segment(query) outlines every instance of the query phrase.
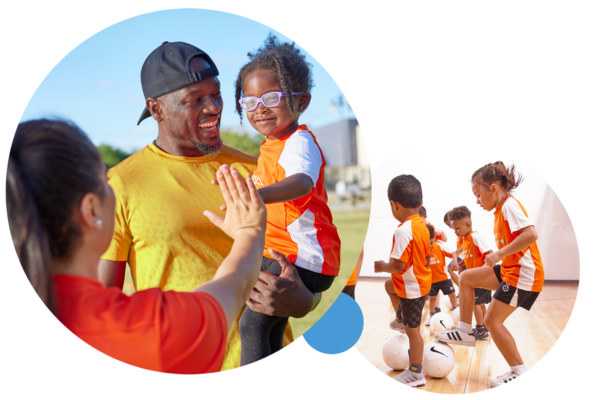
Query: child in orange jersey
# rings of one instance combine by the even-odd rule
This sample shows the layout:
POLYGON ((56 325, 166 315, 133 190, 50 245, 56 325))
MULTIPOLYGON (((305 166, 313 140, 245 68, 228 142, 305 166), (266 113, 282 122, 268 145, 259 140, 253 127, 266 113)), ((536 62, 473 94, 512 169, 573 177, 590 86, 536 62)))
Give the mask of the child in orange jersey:
POLYGON ((544 279, 544 271, 539 251, 536 242, 538 235, 522 204, 511 196, 512 191, 521 183, 523 178, 515 169, 514 165, 508 168, 500 161, 478 169, 472 176, 472 190, 482 208, 488 211, 494 210, 494 232, 498 251, 485 256, 485 261, 488 267, 469 269, 460 275, 461 309, 458 329, 451 329, 435 335, 437 340, 462 345, 475 346, 475 337, 471 325, 472 315, 475 303, 474 287, 495 290, 494 296, 485 317, 485 323, 495 343, 510 367, 510 372, 491 380, 491 387, 499 386, 515 379, 523 374, 527 369, 519 353, 513 337, 504 325, 504 321, 519 307, 529 310, 542 290, 544 279), (502 259, 502 265, 497 265, 502 259))
POLYGON ((436 300, 438 300, 438 294, 440 291, 450 298, 452 309, 458 308, 454 287, 445 263, 446 257, 452 258, 452 251, 447 244, 441 241, 436 242, 435 228, 431 225, 426 225, 430 233, 430 267, 432 274, 432 282, 429 294, 429 302, 430 312, 425 322, 426 327, 430 325, 431 317, 438 312, 440 312, 436 305, 436 300))
MULTIPOLYGON (((472 229, 471 213, 468 208, 464 206, 460 206, 453 209, 450 213, 451 225, 458 237, 462 239, 462 244, 452 255, 453 261, 453 265, 458 265, 457 258, 457 254, 464 254, 464 263, 467 270, 485 266, 485 257, 493 252, 492 246, 486 242, 482 235, 472 229)), ((486 310, 485 304, 491 303, 491 290, 480 288, 474 288, 475 300, 475 304, 474 313, 476 322, 476 326, 473 330, 476 339, 479 340, 487 338, 489 334, 484 322, 486 310)))
MULTIPOLYGON (((262 47, 249 55, 250 61, 241 68, 236 84, 237 110, 241 119, 243 111, 252 126, 267 139, 262 145, 253 179, 263 200, 267 206, 267 226, 265 252, 261 270, 274 275, 280 275, 282 271, 278 262, 272 258, 267 249, 274 249, 284 254, 295 267, 304 284, 312 293, 319 293, 328 289, 339 272, 340 264, 340 240, 332 220, 332 215, 327 205, 327 195, 324 185, 324 168, 326 164, 323 154, 314 136, 305 125, 300 125, 298 120, 311 102, 312 74, 311 65, 305 61, 305 57, 293 44, 282 43, 270 33, 262 47)), ((259 360, 281 349, 287 318, 266 315, 253 311, 253 302, 249 301, 239 323, 242 346, 241 365, 246 365, 259 360)))
POLYGON ((413 175, 399 175, 391 181, 388 188, 388 196, 394 218, 401 223, 395 230, 391 255, 388 262, 378 260, 374 264, 375 272, 386 272, 391 273, 395 293, 388 293, 393 303, 399 304, 397 311, 397 318, 390 324, 391 328, 406 334, 409 338, 410 352, 410 368, 394 378, 400 382, 413 387, 419 387, 425 385, 425 381, 422 363, 424 344, 420 331, 421 319, 426 298, 431 288, 431 271, 429 267, 430 257, 430 234, 422 218, 418 215, 418 211, 422 204, 422 191, 420 182, 413 175))
POLYGON ((427 212, 425 207, 421 207, 419 210, 419 214, 424 221, 425 221, 426 225, 430 225, 434 227, 435 235, 435 239, 436 243, 438 241, 447 242, 447 236, 444 231, 440 229, 436 229, 433 224, 432 224, 428 221, 427 212))

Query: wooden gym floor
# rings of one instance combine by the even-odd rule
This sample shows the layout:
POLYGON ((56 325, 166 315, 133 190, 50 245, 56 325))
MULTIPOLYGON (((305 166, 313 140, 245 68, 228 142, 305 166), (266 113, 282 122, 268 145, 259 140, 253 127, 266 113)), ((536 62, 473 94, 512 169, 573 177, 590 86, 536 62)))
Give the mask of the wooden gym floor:
MULTIPOLYGON (((544 356, 558 339, 568 321, 575 303, 578 289, 578 285, 547 284, 529 312, 519 308, 508 318, 505 325, 513 335, 525 364, 530 368, 544 356)), ((487 390, 491 379, 508 372, 509 368, 490 336, 484 340, 478 341, 476 347, 451 345, 456 355, 456 366, 446 378, 438 379, 426 376, 427 384, 419 389, 437 393, 471 393, 487 390)), ((382 356, 382 346, 391 336, 400 334, 389 328, 389 323, 395 316, 390 300, 384 289, 384 281, 367 281, 359 280, 356 289, 356 299, 362 310, 364 317, 364 329, 361 337, 355 347, 377 368, 390 377, 394 377, 401 372, 389 368, 384 362, 382 356)), ((421 331, 425 344, 435 339, 432 331, 424 325, 429 307, 427 302, 422 319, 421 331)), ((440 303, 443 312, 449 313, 445 305, 447 296, 443 296, 440 303)))

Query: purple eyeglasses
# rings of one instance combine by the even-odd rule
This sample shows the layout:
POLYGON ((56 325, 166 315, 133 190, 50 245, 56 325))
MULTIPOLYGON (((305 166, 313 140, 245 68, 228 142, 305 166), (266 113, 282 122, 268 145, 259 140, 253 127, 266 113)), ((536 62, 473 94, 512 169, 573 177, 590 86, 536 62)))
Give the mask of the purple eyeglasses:
MULTIPOLYGON (((282 96, 286 96, 284 92, 270 92, 265 94, 259 98, 254 96, 245 97, 239 100, 239 103, 244 111, 250 112, 256 109, 260 103, 269 108, 279 106, 282 96)), ((291 95, 299 95, 304 94, 304 92, 292 92, 291 95)))

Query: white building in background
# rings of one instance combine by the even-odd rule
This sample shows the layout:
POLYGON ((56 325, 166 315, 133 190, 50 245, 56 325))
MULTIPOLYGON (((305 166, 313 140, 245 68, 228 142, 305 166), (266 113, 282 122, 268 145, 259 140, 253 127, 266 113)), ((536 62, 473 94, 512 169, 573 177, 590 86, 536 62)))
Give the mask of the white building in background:
MULTIPOLYGON (((548 140, 564 140, 565 129, 572 127, 575 132, 587 127, 600 125, 600 118, 455 118, 432 118, 363 118, 347 119, 321 128, 313 129, 327 161, 326 182, 328 189, 333 190, 337 182, 341 180, 351 183, 357 183, 363 190, 371 188, 371 171, 378 165, 392 156, 404 150, 423 144, 444 140, 513 140, 530 131, 532 141, 544 136, 548 140), (499 139, 488 131, 499 129, 506 134, 499 139)), ((600 108, 600 98, 540 98, 468 97, 436 98, 346 97, 345 101, 348 108, 380 107, 389 108, 512 108, 600 108)))
MULTIPOLYGON (((540 236, 538 243, 544 264, 547 281, 600 281, 600 259, 596 255, 600 240, 600 118, 360 118, 345 120, 313 131, 327 160, 326 181, 333 190, 337 181, 357 182, 362 189, 371 189, 371 213, 366 240, 362 277, 382 277, 387 274, 375 274, 372 267, 374 261, 388 259, 394 230, 398 224, 391 214, 386 188, 392 178, 401 174, 412 174, 421 181, 430 221, 436 226, 444 229, 452 246, 456 244, 456 235, 442 223, 444 213, 457 206, 466 205, 472 211, 474 228, 493 243, 493 214, 479 208, 471 191, 470 179, 473 172, 487 163, 500 160, 506 163, 516 163, 518 170, 525 175, 525 182, 515 191, 515 197, 523 203, 540 236)), ((600 107, 600 99, 516 99, 509 106, 554 107, 600 107)), ((468 104, 465 99, 444 99, 448 103, 468 104)), ((487 105, 504 104, 500 100, 487 98, 487 105)))

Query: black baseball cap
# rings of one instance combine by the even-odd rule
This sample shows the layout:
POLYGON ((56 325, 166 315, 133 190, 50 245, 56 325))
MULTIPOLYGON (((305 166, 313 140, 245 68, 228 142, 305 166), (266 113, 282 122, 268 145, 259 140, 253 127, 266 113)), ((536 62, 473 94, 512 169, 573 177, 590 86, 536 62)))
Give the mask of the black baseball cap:
MULTIPOLYGON (((141 70, 141 82, 145 100, 150 98, 155 98, 194 83, 220 75, 218 69, 210 57, 204 52, 195 46, 182 42, 171 42, 165 41, 146 58, 141 70), (197 56, 201 56, 209 63, 210 67, 201 71, 191 72, 189 69, 190 60, 197 56)), ((139 125, 141 121, 151 116, 151 114, 147 108, 145 108, 137 124, 139 125)))

